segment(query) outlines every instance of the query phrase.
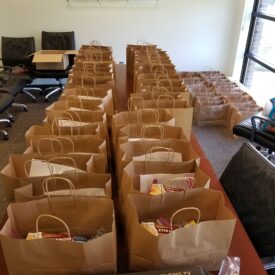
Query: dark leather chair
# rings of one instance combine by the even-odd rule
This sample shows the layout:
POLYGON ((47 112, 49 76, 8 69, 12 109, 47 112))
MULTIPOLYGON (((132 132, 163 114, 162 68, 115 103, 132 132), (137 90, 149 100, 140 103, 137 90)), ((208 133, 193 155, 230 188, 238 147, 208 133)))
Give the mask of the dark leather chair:
MULTIPOLYGON (((269 274, 274 274, 275 270, 275 202, 274 198, 275 194, 275 165, 265 157, 250 143, 246 142, 232 158, 222 175, 220 181, 232 203, 256 250, 258 254, 262 259, 263 265, 269 274)), ((248 129, 242 129, 246 134, 248 129)))
MULTIPOLYGON (((9 79, 10 80, 6 82, 7 86, 2 84, 0 88, 8 92, 14 96, 21 92, 27 95, 35 102, 35 97, 30 93, 33 91, 41 91, 41 89, 33 88, 29 88, 25 86, 32 81, 31 73, 32 67, 32 56, 31 54, 35 52, 35 44, 34 37, 2 37, 2 44, 1 48, 2 52, 2 63, 5 69, 9 67, 13 69, 10 72, 9 79)), ((23 104, 17 104, 17 106, 20 106, 27 110, 27 106, 23 104)))
POLYGON ((258 149, 261 150, 261 146, 265 148, 267 148, 267 156, 268 158, 272 158, 272 153, 275 152, 275 133, 265 131, 261 129, 261 125, 263 122, 267 122, 270 124, 275 126, 275 121, 273 121, 267 117, 260 115, 255 115, 251 117, 238 124, 233 127, 233 132, 235 135, 243 137, 250 140, 251 142, 255 142, 259 145, 258 149))
MULTIPOLYGON (((75 37, 73 31, 67 32, 52 32, 42 31, 42 42, 41 46, 42 50, 75 50, 75 37)), ((58 81, 58 85, 51 87, 46 88, 45 91, 48 94, 45 96, 45 100, 48 101, 49 97, 57 93, 62 91, 63 89, 62 79, 67 78, 70 70, 73 64, 74 56, 69 56, 69 65, 66 69, 61 71, 55 70, 48 70, 50 71, 44 70, 35 70, 33 75, 37 78, 53 78, 58 81)))

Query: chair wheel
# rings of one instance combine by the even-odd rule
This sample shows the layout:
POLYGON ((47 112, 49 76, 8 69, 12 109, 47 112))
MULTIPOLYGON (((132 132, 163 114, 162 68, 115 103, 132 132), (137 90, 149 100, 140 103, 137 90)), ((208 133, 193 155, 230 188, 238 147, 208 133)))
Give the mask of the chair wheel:
POLYGON ((24 111, 27 112, 29 111, 28 107, 24 107, 24 111))
POLYGON ((31 102, 36 103, 36 99, 35 98, 31 100, 33 101, 31 102))
POLYGON ((47 98, 45 98, 45 102, 49 102, 49 99, 47 98))
POLYGON ((6 127, 12 127, 12 124, 10 122, 6 124, 6 127))
POLYGON ((12 117, 9 118, 9 119, 11 123, 15 121, 16 120, 12 117))
POLYGON ((9 136, 7 134, 3 136, 3 140, 8 140, 9 138, 9 136))

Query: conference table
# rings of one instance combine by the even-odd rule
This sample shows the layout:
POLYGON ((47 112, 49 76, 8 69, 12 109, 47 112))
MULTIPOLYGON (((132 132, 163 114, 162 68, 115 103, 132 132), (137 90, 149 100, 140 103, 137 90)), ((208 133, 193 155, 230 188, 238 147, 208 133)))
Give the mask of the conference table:
MULTIPOLYGON (((200 162, 200 166, 203 171, 208 174, 211 180, 210 188, 212 188, 223 192, 225 200, 225 205, 234 212, 237 218, 237 221, 231 244, 229 251, 229 256, 240 257, 240 264, 241 268, 240 275, 258 275, 267 274, 259 257, 244 228, 239 219, 232 205, 216 175, 212 166, 209 160, 208 160, 195 135, 192 132, 190 142, 194 149, 199 155, 201 159, 200 162)), ((122 64, 118 64, 116 67, 116 79, 117 89, 116 93, 117 97, 115 99, 117 106, 118 111, 125 111, 127 108, 127 101, 132 88, 131 78, 129 77, 129 73, 126 72, 126 66, 122 64)))
MULTIPOLYGON (((232 210, 235 214, 237 218, 237 221, 231 244, 229 251, 229 256, 239 257, 240 259, 241 268, 240 275, 258 275, 267 274, 263 267, 260 259, 244 228, 236 214, 232 205, 216 175, 210 162, 207 158, 203 151, 195 135, 192 132, 190 142, 194 149, 199 155, 201 159, 200 164, 201 169, 210 176, 211 180, 211 188, 221 191, 224 195, 225 201, 226 206, 232 210)), ((116 89, 114 99, 117 112, 126 110, 127 106, 127 101, 129 97, 131 83, 129 83, 129 77, 127 77, 126 66, 123 64, 117 64, 116 67, 116 89)), ((0 247, 0 275, 8 275, 3 253, 2 249, 0 247)), ((7 217, 5 217, 3 222, 4 222, 7 217)))

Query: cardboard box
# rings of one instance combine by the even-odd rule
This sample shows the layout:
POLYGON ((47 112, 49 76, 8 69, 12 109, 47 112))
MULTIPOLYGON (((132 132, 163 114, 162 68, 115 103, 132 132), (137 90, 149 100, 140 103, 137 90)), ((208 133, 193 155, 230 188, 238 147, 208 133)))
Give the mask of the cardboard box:
POLYGON ((77 54, 77 51, 73 50, 41 50, 34 53, 32 62, 36 64, 36 69, 39 70, 65 70, 69 65, 69 60, 68 56, 71 54, 77 54))

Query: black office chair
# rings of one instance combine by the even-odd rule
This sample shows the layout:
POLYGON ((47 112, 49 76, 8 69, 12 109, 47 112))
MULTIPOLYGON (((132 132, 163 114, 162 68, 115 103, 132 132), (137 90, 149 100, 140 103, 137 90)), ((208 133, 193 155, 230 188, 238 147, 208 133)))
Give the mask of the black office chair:
MULTIPOLYGON (((2 56, 1 60, 3 65, 4 73, 5 74, 9 73, 9 81, 5 83, 7 85, 2 85, 0 88, 7 91, 14 96, 17 96, 18 93, 21 92, 27 95, 35 102, 35 97, 30 93, 33 91, 37 91, 41 92, 41 89, 35 88, 29 88, 25 86, 33 80, 30 73, 32 69, 32 54, 35 50, 35 44, 34 37, 2 37, 2 47, 1 45, 2 56), (7 72, 7 67, 11 67, 11 71, 7 72)), ((20 107, 23 107, 26 112, 27 106, 23 104, 15 104, 20 107)))
POLYGON ((258 114, 251 117, 234 126, 233 128, 233 132, 235 135, 243 137, 250 140, 251 142, 255 142, 258 146, 256 148, 260 151, 270 160, 274 159, 274 155, 273 154, 275 151, 275 133, 270 132, 266 131, 261 128, 261 124, 265 122, 275 126, 275 121, 272 120, 262 115, 258 114), (267 148, 267 150, 262 150, 262 147, 267 148))
MULTIPOLYGON (((12 104, 14 101, 14 97, 8 93, 2 92, 0 90, 0 114, 1 114, 7 110, 12 104)), ((9 127, 11 126, 11 122, 10 119, 4 118, 0 118, 0 122, 1 124, 4 123, 5 125, 5 126, 9 127)), ((0 132, 3 136, 3 139, 6 140, 8 139, 8 134, 5 130, 1 128, 0 131, 0 132)))
MULTIPOLYGON (((233 156, 231 160, 221 176, 220 181, 232 203, 256 250, 262 260, 264 267, 268 272, 268 274, 275 274, 275 199, 275 166, 265 157, 250 143, 244 143, 237 153, 233 156)), ((271 148, 274 148, 274 141, 271 148)))
MULTIPOLYGON (((67 32, 50 32, 42 31, 42 50, 75 50, 75 37, 73 31, 67 32)), ((37 78, 53 78, 57 80, 59 84, 54 87, 49 87, 44 90, 48 94, 45 96, 45 100, 48 101, 49 97, 57 93, 62 91, 63 89, 62 79, 67 78, 70 70, 73 64, 74 56, 69 55, 69 65, 64 71, 52 70, 46 71, 48 70, 35 70, 33 75, 37 78)))

